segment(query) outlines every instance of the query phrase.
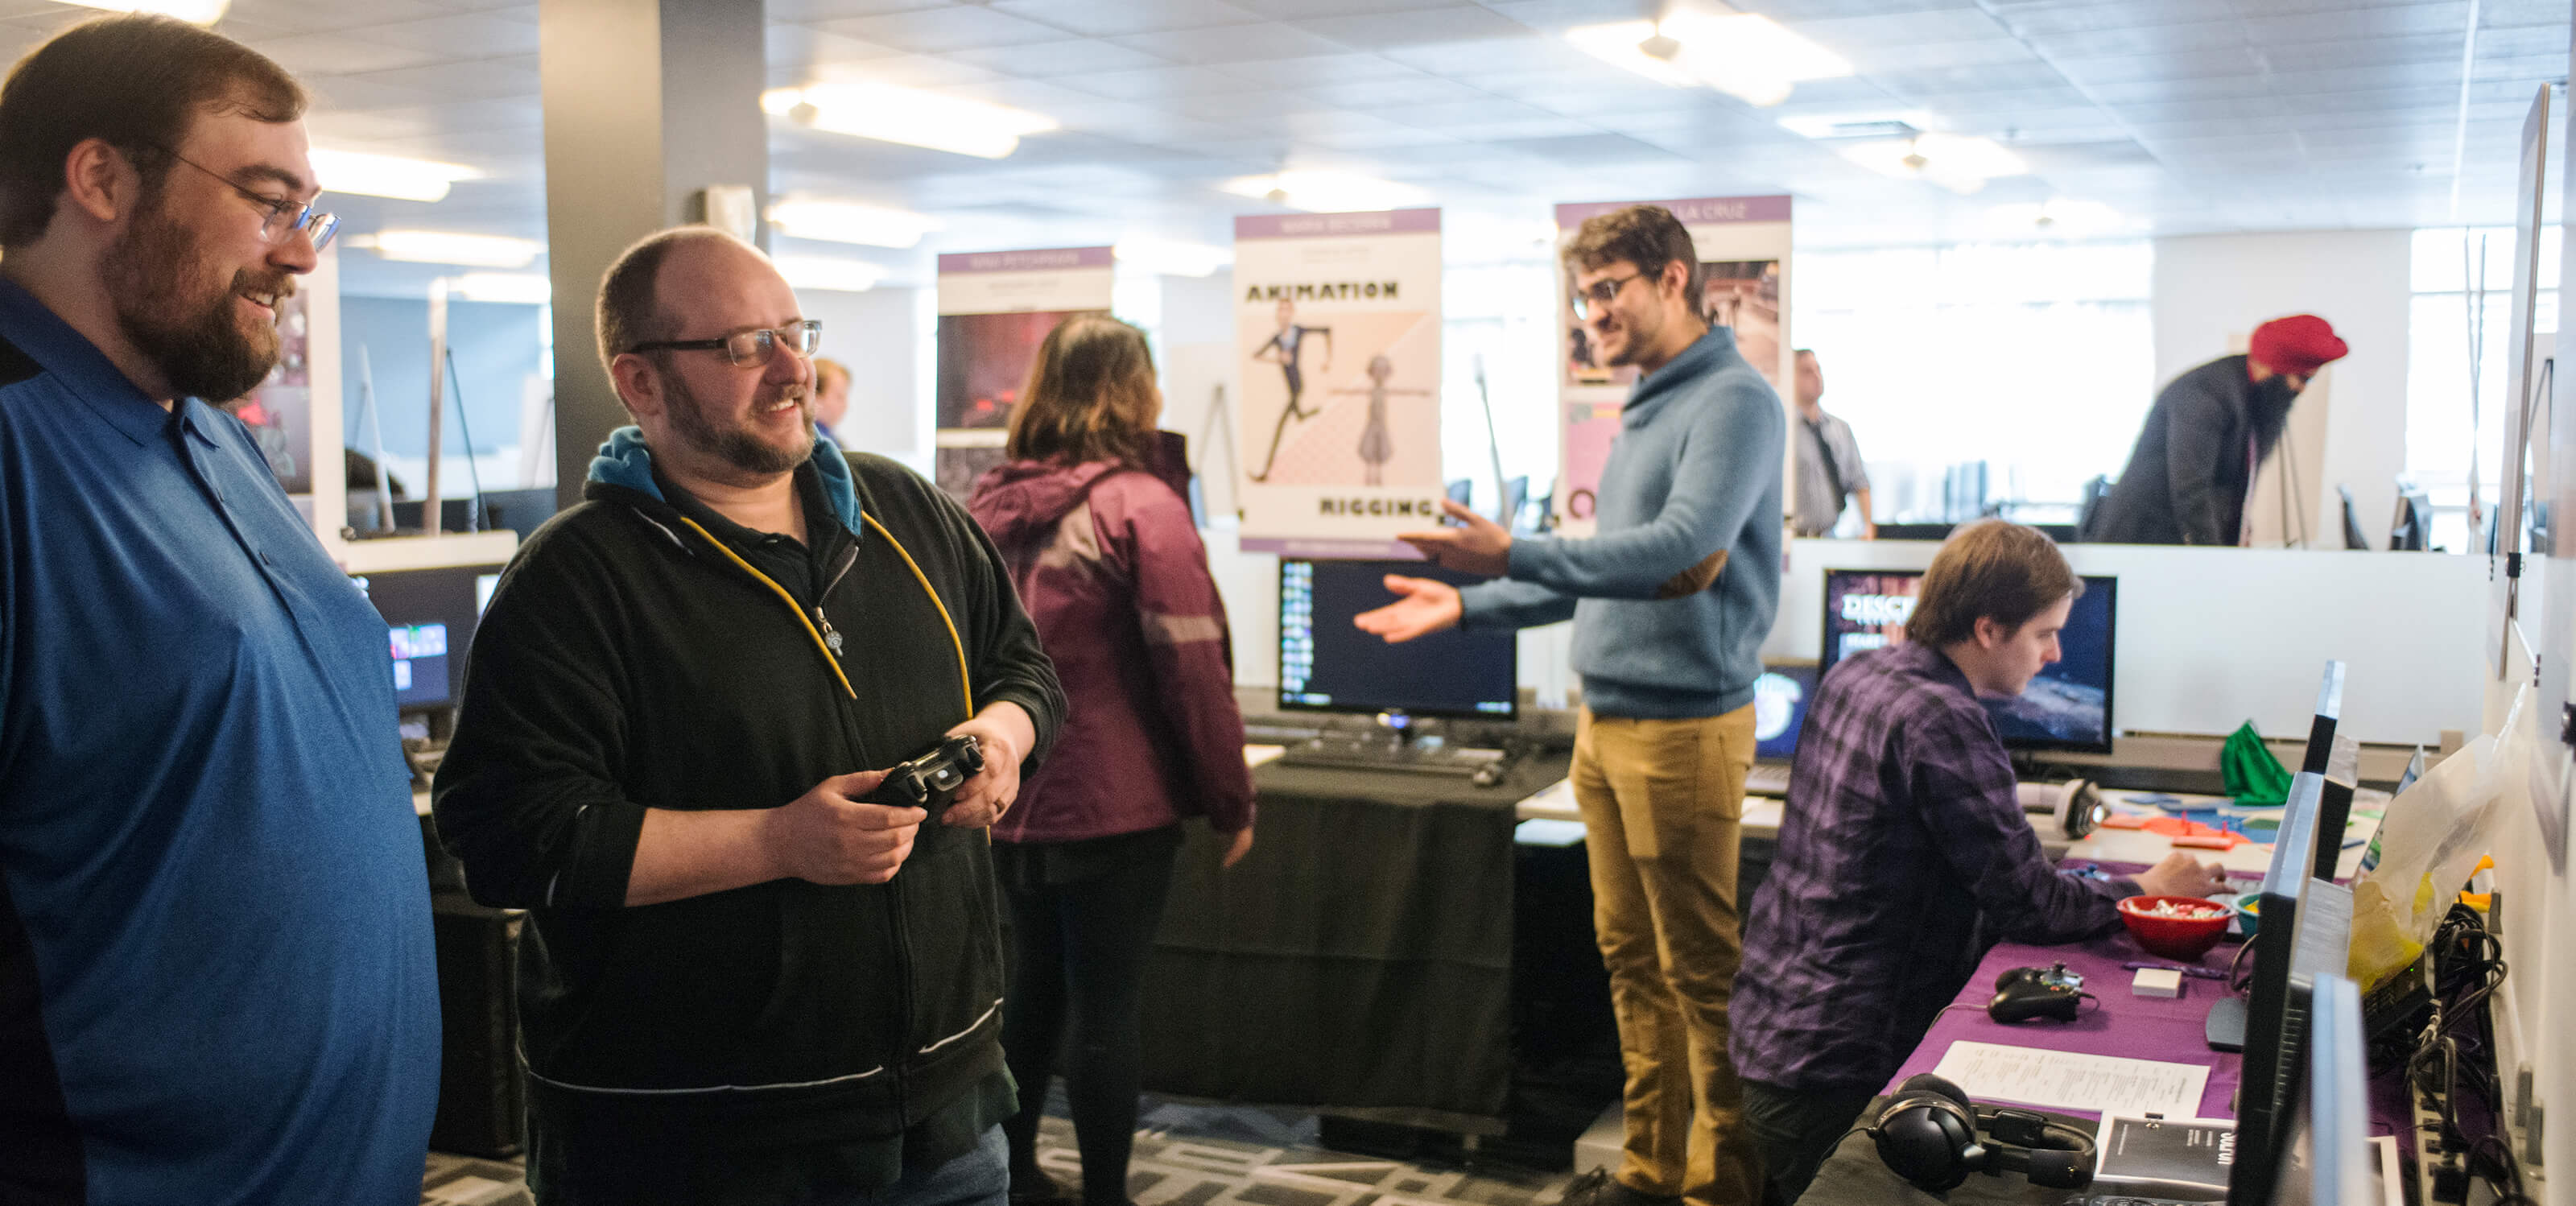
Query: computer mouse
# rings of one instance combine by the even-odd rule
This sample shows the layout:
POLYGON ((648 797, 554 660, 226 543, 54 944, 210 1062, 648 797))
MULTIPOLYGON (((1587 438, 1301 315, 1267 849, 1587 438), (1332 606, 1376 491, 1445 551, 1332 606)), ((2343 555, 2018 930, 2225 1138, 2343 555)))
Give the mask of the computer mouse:
POLYGON ((2078 1017, 2082 998, 2080 991, 2058 985, 2017 984, 1996 994, 1988 1006, 1990 1017, 2000 1023, 2016 1023, 2036 1018, 2072 1021, 2078 1017))
POLYGON ((1502 761, 1498 760, 1478 768, 1472 775, 1471 782, 1477 787, 1492 787, 1498 785, 1503 779, 1506 769, 1502 761))

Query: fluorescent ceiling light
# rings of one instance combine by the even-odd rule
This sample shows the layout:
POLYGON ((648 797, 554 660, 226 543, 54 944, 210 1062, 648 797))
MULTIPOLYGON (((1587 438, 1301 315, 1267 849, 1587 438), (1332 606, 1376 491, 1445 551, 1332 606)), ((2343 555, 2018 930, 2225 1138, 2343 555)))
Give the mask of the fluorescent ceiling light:
POLYGON ((985 158, 1005 158, 1015 151, 1021 136, 1061 129, 1055 118, 1023 110, 882 83, 840 83, 768 90, 760 98, 764 111, 822 131, 985 158))
POLYGON ((1713 14, 1681 11, 1655 21, 1634 21, 1580 27, 1567 31, 1566 39, 1593 56, 1672 87, 1708 86, 1757 106, 1766 107, 1785 101, 1798 81, 1852 76, 1854 69, 1848 60, 1756 13, 1713 14))
POLYGON ((311 149, 310 158, 319 182, 325 191, 436 203, 446 197, 453 182, 481 177, 482 173, 471 167, 418 159, 318 148, 311 149))
POLYGON ((1113 253, 1120 265, 1157 275, 1203 278, 1232 263, 1235 255, 1231 249, 1200 244, 1139 237, 1118 239, 1113 253))
POLYGON ((544 304, 551 301, 551 285, 549 277, 531 273, 478 272, 445 279, 451 297, 466 301, 544 304))
POLYGON ((1783 128, 1811 139, 1823 139, 1895 136, 1908 137, 1918 132, 1937 128, 1941 123, 1928 112, 1920 110, 1835 114, 1806 114, 1780 117, 1777 123, 1783 128))
POLYGON ((848 202, 793 198, 774 202, 766 213, 769 221, 792 237, 901 249, 915 247, 926 234, 944 227, 937 218, 898 209, 848 202))
POLYGON ((1427 203, 1429 196, 1423 189, 1386 180, 1335 171, 1291 170, 1270 175, 1243 177, 1227 182, 1222 188, 1227 192, 1310 212, 1353 212, 1391 209, 1427 203))
POLYGON ((200 25, 211 25, 220 19, 227 10, 230 0, 137 0, 130 2, 115 0, 57 0, 57 2, 75 6, 112 11, 161 14, 200 25))
POLYGON ((1987 138, 1927 132, 1910 139, 1890 139, 1860 143, 1839 149, 1847 159, 1893 177, 1924 180, 1964 195, 1979 191, 1990 178, 2027 174, 2028 166, 2018 155, 1987 138))
POLYGON ((543 249, 539 243, 527 239, 418 230, 388 230, 349 239, 351 246, 372 248, 382 259, 473 267, 512 269, 526 267, 543 249))
POLYGON ((794 255, 774 256, 772 262, 787 282, 795 289, 849 292, 864 292, 876 285, 886 274, 886 268, 867 262, 835 258, 794 255))

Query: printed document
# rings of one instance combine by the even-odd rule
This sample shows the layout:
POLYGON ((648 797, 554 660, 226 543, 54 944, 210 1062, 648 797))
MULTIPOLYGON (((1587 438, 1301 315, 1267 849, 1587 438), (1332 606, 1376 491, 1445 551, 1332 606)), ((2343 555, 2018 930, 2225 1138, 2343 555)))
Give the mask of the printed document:
POLYGON ((1961 1087, 1971 1099, 2005 1101, 2053 1109, 2140 1116, 2151 1112, 2173 1119, 2197 1118, 2209 1070, 2205 1066, 1960 1041, 1952 1044, 1933 1071, 1961 1087))

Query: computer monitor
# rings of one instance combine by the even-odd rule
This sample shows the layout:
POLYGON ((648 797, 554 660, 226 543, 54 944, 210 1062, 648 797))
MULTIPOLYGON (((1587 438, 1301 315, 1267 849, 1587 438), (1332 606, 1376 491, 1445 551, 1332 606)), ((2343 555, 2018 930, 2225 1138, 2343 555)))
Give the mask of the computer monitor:
POLYGON ((460 693, 466 656, 476 624, 504 568, 499 563, 357 574, 351 579, 377 609, 388 627, 397 704, 407 712, 453 705, 460 693))
POLYGON ((1282 560, 1280 567, 1279 705, 1288 709, 1501 719, 1517 714, 1517 634, 1507 630, 1451 630, 1393 644, 1355 627, 1354 616, 1396 601, 1382 582, 1388 574, 1435 579, 1464 588, 1486 580, 1419 561, 1282 560))
POLYGON ((2242 1082, 2237 1111, 2237 1145, 2230 1181, 2229 1202, 2269 1203, 2277 1173, 2294 1079, 2303 1068, 2315 985, 2324 977, 2342 974, 2348 965, 2352 908, 2350 890, 2310 876, 2324 779, 2321 775, 2303 771, 2295 776, 2271 863, 2258 899, 2259 928, 2254 939, 2254 972, 2244 1003, 2242 1082))
POLYGON ((2354 496, 2348 486, 2338 485, 2337 490, 2340 497, 2342 525, 2346 549, 2352 551, 2367 551, 2370 547, 2370 542, 2359 524, 2354 496))
POLYGON ((2423 491, 2405 487, 2402 482, 2393 520, 2389 548, 2393 551, 2426 551, 2429 547, 2432 509, 2428 495, 2423 491))
MULTIPOLYGON (((2061 660, 2044 668, 2018 698, 1982 700, 2005 744, 2012 749, 2110 753, 2116 728, 2113 702, 2117 578, 2087 574, 2060 637, 2061 660)), ((1824 633, 1817 669, 1820 676, 1846 656, 1904 641, 1904 629, 1920 590, 1923 571, 1828 569, 1824 573, 1824 633)))
POLYGON ((1799 733, 1816 692, 1820 672, 1812 665, 1770 665, 1755 681, 1756 758, 1784 762, 1793 758, 1799 733))
POLYGON ((2358 986, 2341 975, 2320 975, 2312 987, 2305 1072, 2291 1080, 2292 1102, 2282 1134, 2280 1161, 2270 1202, 2258 1206, 2332 1206, 2383 1200, 2385 1191, 2374 1171, 2367 1104, 2366 1027, 2358 986))
POLYGON ((2303 753, 2301 770, 2325 776, 2316 824, 2316 837, 2311 874, 2318 879, 2333 881, 2357 784, 2336 778, 2332 764, 2346 675, 2345 663, 2336 660, 2326 663, 2308 741, 2303 753))

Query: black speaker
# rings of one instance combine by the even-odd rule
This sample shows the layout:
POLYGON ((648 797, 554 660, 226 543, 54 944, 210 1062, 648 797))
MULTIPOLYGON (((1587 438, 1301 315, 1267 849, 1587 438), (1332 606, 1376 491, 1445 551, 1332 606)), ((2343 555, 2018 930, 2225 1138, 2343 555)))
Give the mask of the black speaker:
POLYGON ((440 1151, 494 1158, 512 1156, 521 1149, 525 1126, 525 1095, 517 1058, 518 1037, 514 1005, 516 946, 525 918, 521 911, 488 908, 459 895, 432 895, 437 966, 443 1015, 441 1085, 429 1146, 440 1151))

